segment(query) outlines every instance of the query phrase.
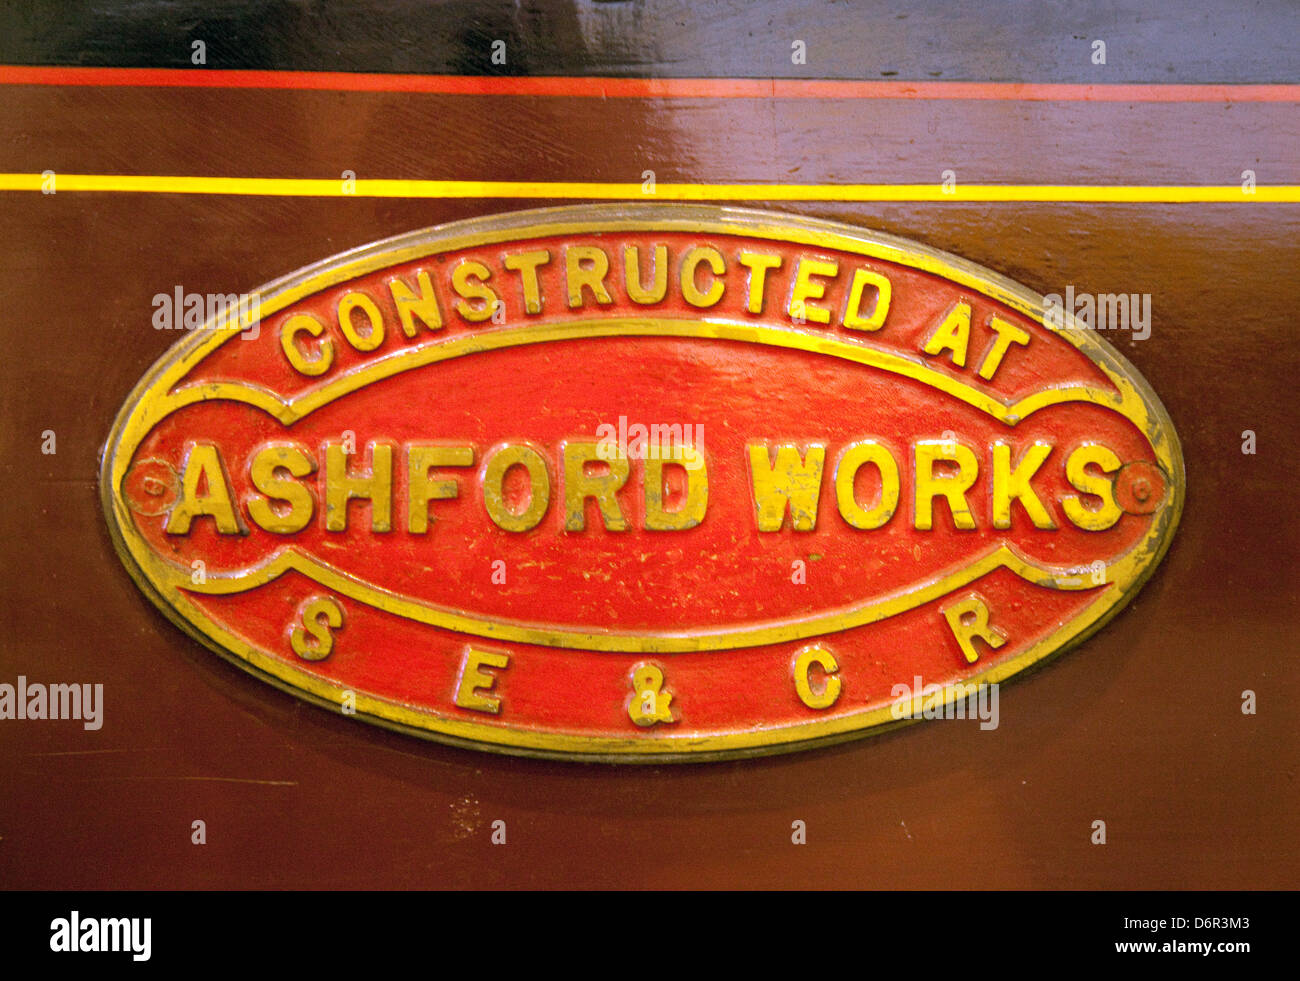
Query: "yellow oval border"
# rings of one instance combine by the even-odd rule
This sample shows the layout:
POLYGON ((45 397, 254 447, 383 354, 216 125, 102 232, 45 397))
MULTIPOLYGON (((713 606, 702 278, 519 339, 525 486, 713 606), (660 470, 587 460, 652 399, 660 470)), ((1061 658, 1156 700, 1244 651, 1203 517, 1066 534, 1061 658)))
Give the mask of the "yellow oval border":
MULTIPOLYGON (((1108 585, 1093 604, 1029 650, 962 682, 975 685, 997 683, 1082 642, 1119 611, 1152 573, 1166 552, 1181 515, 1185 494, 1185 471, 1179 438, 1160 400, 1136 369, 1104 340, 1070 319, 1059 329, 1046 322, 1042 297, 1006 278, 966 260, 900 238, 827 221, 728 207, 645 204, 641 205, 584 205, 532 210, 451 223, 381 241, 318 262, 258 289, 263 318, 322 289, 395 265, 449 251, 528 238, 599 232, 618 233, 672 231, 741 235, 860 254, 932 273, 1012 307, 1072 344, 1102 370, 1120 393, 1120 404, 1103 403, 1127 416, 1147 437, 1162 468, 1171 475, 1170 499, 1144 538, 1107 569, 1108 585)), ((267 682, 337 712, 344 689, 258 651, 213 622, 183 596, 173 577, 135 531, 118 489, 133 454, 150 429, 180 405, 168 394, 192 368, 246 325, 212 321, 165 352, 136 385, 117 416, 101 456, 100 494, 114 546, 137 584, 170 619, 201 643, 267 682)), ((832 743, 903 724, 886 706, 829 719, 739 732, 598 737, 464 721, 357 693, 356 715, 365 721, 447 743, 515 754, 588 761, 654 762, 695 761, 787 751, 832 743)), ((1034 582, 1005 558, 1016 554, 1004 547, 975 563, 997 559, 1034 582)), ((207 390, 198 397, 221 398, 230 394, 207 390)), ((942 705, 955 701, 959 693, 948 689, 942 705)), ((1053 571, 1031 567, 1043 578, 1053 571)), ((1009 421, 1024 418, 1008 409, 1009 421)))

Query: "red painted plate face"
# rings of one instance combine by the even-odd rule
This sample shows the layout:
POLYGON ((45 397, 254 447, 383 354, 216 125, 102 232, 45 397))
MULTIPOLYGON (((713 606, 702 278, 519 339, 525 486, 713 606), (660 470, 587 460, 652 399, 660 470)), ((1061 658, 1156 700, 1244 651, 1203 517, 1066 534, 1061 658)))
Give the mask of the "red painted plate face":
POLYGON ((147 593, 180 625, 250 670, 343 713, 457 743, 518 753, 633 761, 707 758, 811 746, 938 711, 1043 659, 1097 628, 1131 596, 1162 556, 1181 511, 1184 472, 1177 438, 1162 405, 1132 367, 1092 332, 1044 310, 1042 298, 982 268, 905 241, 826 222, 715 207, 585 207, 518 213, 415 233, 333 258, 268 286, 186 334, 142 381, 120 414, 105 452, 102 488, 110 525, 125 562, 147 593))

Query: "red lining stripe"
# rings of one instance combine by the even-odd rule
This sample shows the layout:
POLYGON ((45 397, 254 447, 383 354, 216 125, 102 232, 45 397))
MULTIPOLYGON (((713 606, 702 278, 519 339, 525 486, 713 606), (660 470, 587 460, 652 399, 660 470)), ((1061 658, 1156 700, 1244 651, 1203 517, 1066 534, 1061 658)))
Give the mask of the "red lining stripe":
POLYGON ((968 100, 1186 103, 1243 103, 1300 102, 1300 84, 1099 84, 788 79, 463 76, 294 71, 31 66, 0 66, 0 84, 75 86, 306 90, 461 95, 554 96, 588 98, 777 98, 968 100))

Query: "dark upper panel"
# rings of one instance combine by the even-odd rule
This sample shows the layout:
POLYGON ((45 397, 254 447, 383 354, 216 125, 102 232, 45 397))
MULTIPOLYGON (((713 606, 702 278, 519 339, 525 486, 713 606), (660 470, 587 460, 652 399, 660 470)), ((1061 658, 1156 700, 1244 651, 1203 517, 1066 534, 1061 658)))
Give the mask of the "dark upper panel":
POLYGON ((103 0, 27 0, 0 8, 0 63, 191 68, 192 43, 204 41, 208 68, 459 74, 770 77, 1097 83, 1279 83, 1300 81, 1300 5, 1291 0, 1181 0, 1117 0, 1089 5, 1075 0, 1003 0, 959 5, 948 0, 753 3, 737 0, 369 0, 345 5, 303 0, 144 0, 114 3, 103 0), (491 51, 495 40, 505 41, 505 65, 494 64, 491 51), (1105 41, 1105 65, 1094 64, 1093 42, 1105 41), (793 42, 805 42, 806 64, 793 62, 793 42))

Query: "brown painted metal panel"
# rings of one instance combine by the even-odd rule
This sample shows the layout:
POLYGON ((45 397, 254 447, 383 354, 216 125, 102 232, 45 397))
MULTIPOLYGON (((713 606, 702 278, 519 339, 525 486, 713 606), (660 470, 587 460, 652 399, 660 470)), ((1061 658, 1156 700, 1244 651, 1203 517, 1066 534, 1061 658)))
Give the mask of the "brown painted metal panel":
MULTIPOLYGON (((426 743, 339 718, 250 679, 179 632, 139 593, 115 555, 98 505, 98 453, 122 399, 175 337, 150 327, 151 297, 179 285, 192 292, 239 292, 346 248, 444 221, 554 202, 12 193, 0 198, 0 605, 0 678, 104 684, 104 728, 92 733, 71 722, 0 723, 0 883, 8 887, 965 887, 1200 888, 1295 887, 1298 746, 1290 701, 1296 677, 1298 523, 1285 489, 1293 481, 1297 360, 1291 282, 1300 263, 1300 213, 1294 204, 754 204, 889 231, 969 258, 1042 291, 1150 292, 1154 316, 1148 340, 1115 342, 1160 394, 1182 437, 1189 490, 1181 528, 1165 561, 1134 603, 1076 653, 1006 688, 998 730, 940 721, 797 756, 678 767, 618 768, 493 757, 426 743), (507 847, 488 843, 495 819, 509 826, 507 847), (1107 821, 1108 845, 1090 844, 1091 822, 1107 821), (808 845, 790 844, 794 819, 808 822, 808 845), (207 845, 190 844, 193 820, 207 822, 207 845), (1258 715, 1241 713, 1245 689, 1258 693, 1258 715), (41 453, 43 431, 57 434, 57 454, 41 453), (1258 453, 1241 452, 1246 429, 1257 433, 1258 453)), ((644 100, 48 87, 9 87, 0 98, 5 171, 289 176, 636 181, 650 168, 660 181, 936 182, 945 166, 974 182, 1232 183, 1249 167, 1270 183, 1296 183, 1298 120, 1293 105, 644 100)))

